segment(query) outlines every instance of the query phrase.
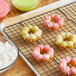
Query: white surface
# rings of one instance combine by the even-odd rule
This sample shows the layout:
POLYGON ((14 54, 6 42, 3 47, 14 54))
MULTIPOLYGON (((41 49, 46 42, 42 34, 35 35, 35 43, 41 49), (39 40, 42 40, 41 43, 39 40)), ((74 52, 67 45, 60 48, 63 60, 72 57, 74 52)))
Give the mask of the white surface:
MULTIPOLYGON (((52 8, 60 7, 76 1, 76 0, 62 0, 54 3, 26 13, 25 14, 29 14, 38 11, 46 10, 46 9, 52 9, 52 8)), ((33 70, 37 76, 40 76, 39 73, 35 70, 35 68, 29 63, 28 60, 24 57, 23 54, 20 52, 20 55, 28 65, 33 70)), ((21 14, 24 15, 24 14, 21 14)), ((4 33, 2 32, 5 35, 4 33)), ((21 16, 21 15, 20 16, 21 16)), ((3 25, 3 24, 2 24, 3 25)), ((3 26, 2 26, 3 27, 3 26)), ((2 30, 1 30, 2 31, 2 30)))

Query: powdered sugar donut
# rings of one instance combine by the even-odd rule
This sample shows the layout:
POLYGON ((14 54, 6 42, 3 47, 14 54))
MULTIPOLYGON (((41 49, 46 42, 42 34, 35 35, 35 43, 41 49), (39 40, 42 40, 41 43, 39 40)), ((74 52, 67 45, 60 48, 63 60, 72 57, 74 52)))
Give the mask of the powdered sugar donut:
POLYGON ((76 65, 75 67, 76 63, 75 65, 76 61, 76 58, 72 58, 72 59, 69 57, 65 57, 64 59, 60 59, 59 64, 59 68, 62 73, 67 76, 76 76, 76 65), (68 66, 69 64, 73 66, 74 67, 70 67, 68 66))
POLYGON ((64 19, 59 15, 50 14, 50 15, 45 17, 44 22, 45 26, 50 29, 50 28, 53 29, 57 29, 63 26, 64 19))
POLYGON ((49 61, 51 58, 52 60, 52 58, 54 54, 54 52, 53 48, 52 48, 48 45, 40 45, 37 47, 35 47, 32 53, 33 57, 38 61, 49 61))

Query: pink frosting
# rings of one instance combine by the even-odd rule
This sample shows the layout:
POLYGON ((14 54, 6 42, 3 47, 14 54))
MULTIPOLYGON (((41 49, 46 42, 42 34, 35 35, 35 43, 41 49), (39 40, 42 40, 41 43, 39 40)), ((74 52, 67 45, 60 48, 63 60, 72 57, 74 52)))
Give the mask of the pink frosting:
POLYGON ((37 47, 35 47, 32 53, 32 54, 35 59, 44 61, 45 60, 49 60, 50 57, 53 56, 54 52, 53 48, 52 48, 48 45, 40 45, 37 47), (45 54, 41 54, 42 52, 47 53, 45 54))
POLYGON ((76 64, 76 57, 74 58, 73 58, 70 60, 76 64))
POLYGON ((53 18, 54 18, 55 15, 54 14, 50 14, 50 17, 53 18))
POLYGON ((67 74, 70 75, 70 69, 67 65, 67 63, 66 59, 61 59, 59 62, 59 68, 61 71, 62 72, 66 74, 67 76, 67 74))
POLYGON ((48 55, 53 56, 54 52, 53 47, 52 49, 49 45, 45 45, 44 48, 44 52, 47 52, 47 54, 50 54, 48 55))
POLYGON ((61 72, 65 73, 65 75, 67 75, 76 74, 76 68, 74 67, 70 68, 70 67, 66 65, 72 61, 70 60, 75 60, 75 58, 72 58, 72 59, 69 57, 65 57, 64 59, 60 59, 59 64, 59 68, 61 72))
POLYGON ((61 15, 55 15, 54 19, 61 27, 63 25, 64 19, 59 16, 61 15))
POLYGON ((54 20, 57 20, 61 18, 60 15, 55 15, 54 20))
POLYGON ((43 52, 44 45, 40 45, 37 47, 39 47, 42 52, 43 52))
POLYGON ((50 55, 48 54, 44 54, 43 56, 43 60, 48 60, 50 57, 50 55))
POLYGON ((45 19, 50 20, 51 20, 51 17, 50 16, 46 16, 45 19))
POLYGON ((76 68, 75 67, 71 67, 73 68, 70 68, 70 74, 76 74, 76 68))
POLYGON ((33 54, 32 52, 33 57, 37 59, 37 60, 41 60, 43 57, 44 56, 40 55, 40 49, 41 48, 37 47, 35 49, 34 47, 33 54))
POLYGON ((0 0, 0 19, 1 19, 6 16, 10 9, 8 2, 4 1, 5 0, 0 0))
POLYGON ((56 29, 62 26, 63 26, 64 19, 60 17, 62 16, 58 15, 51 14, 50 16, 46 16, 44 22, 44 23, 47 28, 51 28, 56 29), (56 21, 54 23, 50 21, 56 21))
POLYGON ((67 64, 70 63, 71 59, 71 58, 67 56, 68 57, 63 58, 65 59, 67 64))
POLYGON ((52 27, 53 28, 55 29, 59 27, 58 23, 54 23, 52 27))

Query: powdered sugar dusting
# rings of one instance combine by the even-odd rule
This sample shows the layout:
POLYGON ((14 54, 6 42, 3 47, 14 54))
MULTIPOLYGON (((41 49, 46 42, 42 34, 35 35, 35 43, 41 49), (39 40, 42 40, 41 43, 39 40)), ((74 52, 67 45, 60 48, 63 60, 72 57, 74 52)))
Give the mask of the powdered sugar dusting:
POLYGON ((10 45, 8 42, 4 43, 0 42, 0 69, 2 69, 8 66, 12 63, 14 63, 12 62, 16 59, 17 55, 17 52, 15 47, 10 45))

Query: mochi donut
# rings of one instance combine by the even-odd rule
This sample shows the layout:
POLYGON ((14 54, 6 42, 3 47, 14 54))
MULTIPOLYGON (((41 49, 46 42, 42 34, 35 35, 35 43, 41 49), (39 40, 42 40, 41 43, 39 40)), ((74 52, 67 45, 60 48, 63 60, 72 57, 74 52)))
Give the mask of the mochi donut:
POLYGON ((27 25, 28 26, 24 26, 22 29, 21 34, 22 38, 26 41, 33 42, 39 39, 40 39, 40 38, 42 34, 42 30, 38 28, 40 27, 37 26, 27 25))
POLYGON ((71 65, 76 67, 76 57, 74 58, 72 58, 71 61, 71 65))
POLYGON ((47 62, 51 59, 53 58, 54 53, 54 49, 48 45, 40 45, 36 47, 35 47, 32 53, 32 56, 38 61, 42 61, 47 62))
POLYGON ((70 57, 66 57, 62 59, 60 59, 59 64, 59 69, 64 75, 69 76, 76 76, 76 57, 71 59, 70 57), (73 67, 68 66, 71 65, 73 67))
POLYGON ((76 35, 72 34, 69 32, 65 33, 64 31, 62 34, 57 36, 56 39, 56 44, 61 47, 66 48, 72 48, 75 44, 76 46, 76 35))
POLYGON ((50 14, 50 15, 45 17, 44 22, 44 24, 47 28, 52 29, 57 29, 63 26, 64 19, 59 15, 50 14))
POLYGON ((4 0, 0 0, 0 19, 4 18, 9 12, 10 10, 10 6, 9 2, 8 2, 4 0))

